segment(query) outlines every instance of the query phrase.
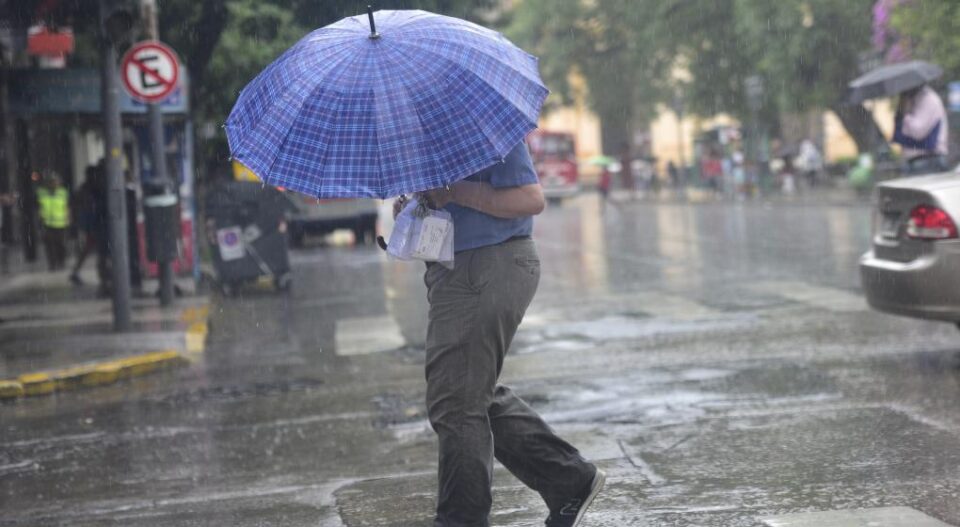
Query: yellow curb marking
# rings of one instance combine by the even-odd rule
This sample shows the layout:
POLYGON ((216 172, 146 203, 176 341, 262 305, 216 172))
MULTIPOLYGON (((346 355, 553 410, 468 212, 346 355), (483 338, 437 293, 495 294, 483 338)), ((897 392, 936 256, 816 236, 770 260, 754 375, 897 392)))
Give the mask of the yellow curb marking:
POLYGON ((189 363, 181 352, 174 350, 166 350, 116 360, 73 367, 53 371, 20 375, 16 381, 0 381, 0 398, 50 394, 56 391, 64 391, 84 387, 89 387, 110 384, 119 380, 139 376, 165 367, 189 363))
POLYGON ((186 351, 190 353, 198 353, 204 351, 206 338, 209 331, 208 323, 204 322, 195 322, 189 326, 185 334, 185 343, 186 351))
POLYGON ((23 385, 17 381, 0 381, 0 399, 14 398, 22 396, 24 393, 23 385))
POLYGON ((183 310, 180 317, 181 321, 188 324, 192 323, 205 321, 209 316, 210 306, 208 304, 200 306, 188 307, 183 310))
MULTIPOLYGON (((20 375, 16 380, 0 380, 0 399, 9 399, 35 395, 44 395, 59 391, 110 384, 119 380, 143 375, 161 368, 189 363, 190 359, 181 352, 174 350, 164 350, 121 359, 70 367, 58 370, 20 375)), ((209 304, 185 308, 180 316, 180 320, 188 325, 185 335, 186 352, 190 353, 203 352, 209 330, 208 320, 210 308, 209 304)))
POLYGON ((40 395, 52 393, 56 388, 56 382, 50 376, 45 373, 36 373, 32 374, 27 374, 19 376, 17 380, 22 384, 25 395, 40 395))

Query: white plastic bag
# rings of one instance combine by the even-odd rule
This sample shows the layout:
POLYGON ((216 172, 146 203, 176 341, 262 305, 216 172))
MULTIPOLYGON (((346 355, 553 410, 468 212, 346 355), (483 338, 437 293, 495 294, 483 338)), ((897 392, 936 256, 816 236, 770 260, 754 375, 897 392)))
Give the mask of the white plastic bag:
POLYGON ((453 249, 454 229, 451 215, 447 211, 430 209, 413 197, 398 215, 387 246, 387 253, 400 260, 418 260, 430 262, 438 262, 452 270, 454 257, 453 249))

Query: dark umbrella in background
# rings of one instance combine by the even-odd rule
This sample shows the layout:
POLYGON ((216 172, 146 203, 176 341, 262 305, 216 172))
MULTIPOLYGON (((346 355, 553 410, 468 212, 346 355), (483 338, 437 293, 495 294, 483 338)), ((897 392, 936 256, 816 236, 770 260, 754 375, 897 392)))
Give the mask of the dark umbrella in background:
POLYGON ((874 98, 894 96, 914 88, 920 87, 940 77, 944 71, 938 66, 922 61, 912 61, 879 67, 859 77, 848 84, 847 102, 855 104, 874 98))

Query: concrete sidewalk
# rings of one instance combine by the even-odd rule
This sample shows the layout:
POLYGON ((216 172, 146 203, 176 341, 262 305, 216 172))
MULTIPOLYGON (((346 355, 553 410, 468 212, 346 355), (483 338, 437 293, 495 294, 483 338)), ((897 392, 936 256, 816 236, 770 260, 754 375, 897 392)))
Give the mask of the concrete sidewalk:
MULTIPOLYGON (((110 299, 98 298, 95 276, 91 268, 81 275, 85 285, 73 286, 66 272, 46 272, 24 267, 19 272, 0 277, 0 400, 111 383, 121 379, 188 362, 192 354, 203 351, 207 331, 208 297, 197 294, 192 279, 177 280, 183 295, 175 299, 173 306, 162 308, 153 294, 135 297, 132 302, 133 329, 128 333, 114 333, 112 326, 112 304, 110 299)), ((143 291, 154 292, 158 288, 155 280, 145 280, 143 291)))

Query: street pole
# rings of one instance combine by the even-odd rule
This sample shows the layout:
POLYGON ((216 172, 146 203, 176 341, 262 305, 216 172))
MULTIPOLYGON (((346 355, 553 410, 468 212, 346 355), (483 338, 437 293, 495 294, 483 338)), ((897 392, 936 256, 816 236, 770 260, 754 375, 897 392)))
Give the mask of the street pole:
POLYGON ((130 283, 126 210, 122 158, 122 148, 121 117, 119 105, 119 87, 117 83, 117 56, 112 39, 106 33, 107 0, 99 0, 100 13, 101 88, 102 108, 104 125, 105 163, 107 186, 109 238, 111 255, 114 329, 119 332, 129 331, 131 327, 130 283))
MULTIPOLYGON (((164 189, 164 193, 173 193, 173 184, 169 179, 166 165, 165 144, 162 112, 159 103, 149 103, 148 108, 149 132, 151 145, 154 177, 156 182, 164 189)), ((159 295, 161 305, 166 306, 172 303, 174 296, 173 262, 165 255, 159 258, 157 263, 159 270, 159 295)), ((143 18, 145 22, 146 37, 148 40, 159 41, 156 0, 143 0, 141 5, 143 18)))

